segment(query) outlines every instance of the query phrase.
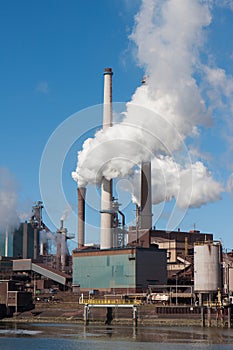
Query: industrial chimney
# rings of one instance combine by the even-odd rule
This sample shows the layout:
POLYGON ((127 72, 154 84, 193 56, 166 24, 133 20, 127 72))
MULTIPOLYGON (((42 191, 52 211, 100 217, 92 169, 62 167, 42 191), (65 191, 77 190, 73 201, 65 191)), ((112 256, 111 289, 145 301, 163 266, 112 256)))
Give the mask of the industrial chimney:
POLYGON ((6 228, 5 243, 5 257, 8 257, 9 249, 9 239, 8 224, 6 228))
MULTIPOLYGON (((107 249, 112 248, 113 243, 112 230, 112 181, 107 179, 103 177, 101 185, 101 218, 100 241, 100 249, 107 249)), ((103 131, 112 126, 112 77, 113 73, 111 68, 104 68, 104 93, 103 116, 103 131)))
POLYGON ((60 224, 61 238, 61 268, 62 272, 66 272, 67 260, 67 229, 63 227, 63 220, 60 220, 60 224))
POLYGON ((86 188, 84 187, 80 187, 82 188, 78 188, 77 193, 78 191, 78 249, 82 249, 83 245, 84 247, 85 239, 85 204, 86 188))
POLYGON ((61 269, 62 272, 66 272, 67 260, 67 250, 68 252, 67 245, 67 230, 65 227, 64 229, 63 220, 62 218, 60 221, 60 227, 57 231, 57 244, 56 263, 56 267, 59 271, 61 269))
POLYGON ((140 228, 142 229, 146 229, 150 230, 152 227, 152 208, 151 187, 151 162, 149 161, 147 162, 142 162, 141 167, 141 200, 140 207, 141 205, 140 212, 140 228))

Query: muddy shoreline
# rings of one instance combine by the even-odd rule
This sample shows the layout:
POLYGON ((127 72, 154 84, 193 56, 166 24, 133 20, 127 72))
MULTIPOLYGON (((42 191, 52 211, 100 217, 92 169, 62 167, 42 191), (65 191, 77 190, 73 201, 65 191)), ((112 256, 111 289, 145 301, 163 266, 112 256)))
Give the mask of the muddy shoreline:
MULTIPOLYGON (((1 323, 11 322, 22 323, 71 323, 84 324, 84 306, 74 302, 68 302, 70 303, 48 304, 37 304, 33 310, 14 314, 13 317, 5 317, 0 320, 1 323)), ((199 314, 183 314, 179 313, 175 314, 158 314, 158 309, 153 305, 141 305, 138 310, 138 314, 137 325, 140 326, 148 325, 165 326, 197 326, 201 327, 201 318, 199 314)), ((132 310, 130 309, 121 309, 113 308, 113 318, 111 325, 115 325, 126 324, 133 325, 132 310)), ((106 314, 107 308, 91 308, 89 315, 89 324, 103 324, 106 320, 106 314)), ((214 319, 211 326, 217 326, 216 321, 214 319)))

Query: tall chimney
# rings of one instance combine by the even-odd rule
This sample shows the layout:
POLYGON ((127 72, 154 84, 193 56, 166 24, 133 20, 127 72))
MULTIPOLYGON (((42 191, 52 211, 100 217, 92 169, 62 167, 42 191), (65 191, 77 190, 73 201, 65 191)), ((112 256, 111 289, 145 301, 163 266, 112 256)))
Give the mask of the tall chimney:
POLYGON ((56 269, 59 270, 60 270, 61 262, 61 233, 59 229, 57 231, 56 249, 56 269))
POLYGON ((60 227, 57 231, 57 244, 56 263, 56 267, 59 271, 61 269, 62 272, 66 272, 67 251, 67 230, 68 229, 64 228, 64 223, 62 218, 60 221, 60 227))
POLYGON ((140 228, 142 229, 146 229, 150 230, 152 227, 152 208, 151 187, 151 162, 149 161, 147 162, 142 162, 141 169, 141 206, 140 219, 141 217, 140 228))
POLYGON ((66 268, 67 252, 67 240, 66 242, 67 236, 67 229, 62 226, 61 230, 60 228, 61 234, 61 268, 62 272, 66 272, 66 268))
MULTIPOLYGON (((102 179, 101 188, 102 193, 101 196, 101 218, 100 241, 100 249, 107 249, 112 248, 113 244, 112 229, 112 204, 111 206, 112 200, 112 181, 107 179, 103 177, 102 179)), ((104 93, 103 116, 103 131, 112 126, 112 77, 113 73, 111 68, 104 68, 104 93)))
POLYGON ((6 228, 5 243, 5 257, 8 257, 9 251, 9 239, 8 224, 6 228))
POLYGON ((27 259, 28 257, 28 225, 26 220, 23 224, 23 247, 22 251, 23 249, 22 256, 23 254, 23 259, 27 259))
POLYGON ((85 187, 81 187, 77 189, 78 193, 78 249, 82 249, 83 245, 84 247, 85 239, 85 203, 86 189, 85 187))

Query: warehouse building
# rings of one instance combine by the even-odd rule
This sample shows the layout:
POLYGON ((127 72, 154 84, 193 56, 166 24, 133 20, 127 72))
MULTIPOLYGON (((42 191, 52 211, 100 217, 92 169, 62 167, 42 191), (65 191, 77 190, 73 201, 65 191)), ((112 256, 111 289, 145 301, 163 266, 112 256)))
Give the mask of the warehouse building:
POLYGON ((73 289, 80 289, 81 292, 95 289, 106 292, 115 293, 129 292, 127 293, 143 292, 147 291, 149 285, 154 284, 166 284, 167 279, 166 258, 166 250, 158 249, 157 247, 151 248, 147 248, 133 247, 135 248, 130 248, 98 250, 82 250, 73 252, 73 289))

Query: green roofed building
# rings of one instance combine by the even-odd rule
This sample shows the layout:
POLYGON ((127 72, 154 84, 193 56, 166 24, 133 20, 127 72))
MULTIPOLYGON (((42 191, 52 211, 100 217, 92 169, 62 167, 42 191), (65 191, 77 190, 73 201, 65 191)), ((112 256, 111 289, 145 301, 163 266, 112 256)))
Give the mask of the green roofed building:
POLYGON ((79 287, 81 292, 89 290, 96 290, 108 292, 122 293, 127 292, 133 293, 147 291, 149 285, 162 284, 166 284, 167 281, 166 250, 156 248, 129 247, 129 248, 103 250, 95 249, 82 250, 73 252, 73 287, 79 287))

